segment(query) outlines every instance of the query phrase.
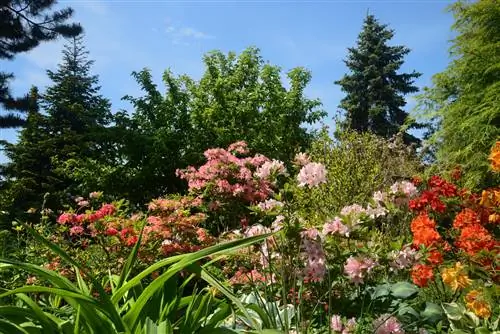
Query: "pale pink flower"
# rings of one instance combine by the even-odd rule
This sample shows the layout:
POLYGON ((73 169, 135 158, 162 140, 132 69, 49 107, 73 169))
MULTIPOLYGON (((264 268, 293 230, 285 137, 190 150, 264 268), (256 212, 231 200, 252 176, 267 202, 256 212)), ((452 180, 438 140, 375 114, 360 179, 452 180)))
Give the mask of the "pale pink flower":
POLYGON ((342 320, 341 319, 340 315, 334 315, 331 317, 330 326, 332 331, 337 332, 341 332, 343 328, 342 320))
POLYGON ((347 321, 347 322, 344 329, 343 328, 342 334, 352 334, 355 332, 357 324, 357 322, 355 318, 352 318, 347 321))
POLYGON ((89 195, 89 198, 93 199, 97 199, 101 197, 102 196, 102 192, 94 191, 95 192, 91 192, 89 195))
POLYGON ((344 266, 344 273, 348 276, 351 281, 357 285, 364 283, 363 279, 364 279, 366 275, 370 273, 377 264, 373 259, 367 258, 356 258, 352 256, 347 259, 347 260, 344 266))
POLYGON ((333 221, 325 223, 323 227, 322 235, 333 234, 338 234, 342 236, 349 236, 350 229, 345 225, 342 222, 341 218, 337 217, 335 217, 333 221))
POLYGON ((286 169, 283 162, 278 160, 273 159, 275 160, 265 162, 256 170, 255 175, 256 176, 261 179, 268 179, 270 176, 275 175, 285 175, 287 174, 286 169))
POLYGON ((373 193, 373 199, 376 203, 385 202, 387 199, 387 194, 385 192, 377 191, 373 193))
POLYGON ((318 230, 312 228, 301 232, 302 241, 301 245, 303 250, 303 254, 307 257, 305 261, 304 275, 306 280, 316 282, 322 281, 326 273, 326 257, 322 247, 321 243, 318 239, 320 235, 318 230))
POLYGON ((249 237, 265 234, 270 232, 270 230, 260 224, 254 224, 256 225, 252 225, 245 233, 246 236, 249 237))
POLYGON ((265 201, 257 204, 258 208, 264 211, 268 211, 278 207, 282 207, 283 205, 283 203, 274 199, 269 199, 265 201))
POLYGON ((391 193, 396 195, 401 194, 405 195, 407 197, 411 197, 415 196, 418 192, 417 188, 415 186, 412 182, 406 181, 402 181, 394 183, 391 187, 390 186, 391 193))
POLYGON ((360 216, 360 215, 365 213, 365 210, 361 205, 357 204, 351 204, 353 205, 346 206, 342 208, 340 214, 344 216, 352 216, 350 215, 360 216))
POLYGON ((83 200, 81 201, 80 201, 76 204, 80 207, 85 207, 89 206, 89 201, 83 200))
POLYGON ((80 196, 78 197, 77 197, 73 200, 77 203, 85 200, 84 199, 84 198, 80 196))
POLYGON ((311 162, 309 157, 306 153, 302 153, 302 152, 296 155, 294 159, 294 163, 299 166, 304 166, 311 162))
POLYGON ((286 218, 282 215, 278 215, 271 225, 273 233, 274 232, 276 232, 282 229, 282 224, 285 219, 286 218))
POLYGON ((384 314, 374 321, 373 326, 376 334, 404 334, 405 332, 402 326, 397 319, 389 314, 384 314))
POLYGON ((413 266, 420 258, 420 254, 415 250, 409 247, 405 247, 404 249, 398 252, 391 252, 388 257, 393 259, 390 263, 391 270, 401 270, 409 268, 413 266))
POLYGON ((299 188, 307 185, 311 187, 317 186, 322 183, 326 183, 326 169, 323 164, 317 163, 309 163, 302 167, 297 177, 299 184, 299 188))
POLYGON ((387 214, 388 210, 383 207, 379 205, 380 206, 374 207, 368 206, 365 210, 366 215, 367 215, 372 219, 385 216, 387 214))

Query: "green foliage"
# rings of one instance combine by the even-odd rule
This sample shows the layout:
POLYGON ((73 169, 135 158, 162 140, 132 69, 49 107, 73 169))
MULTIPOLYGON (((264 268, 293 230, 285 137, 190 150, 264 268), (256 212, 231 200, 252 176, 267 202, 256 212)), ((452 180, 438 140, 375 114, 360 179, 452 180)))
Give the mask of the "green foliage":
MULTIPOLYGON (((340 104, 340 108, 346 112, 346 118, 341 127, 361 132, 369 131, 375 134, 388 138, 398 133, 403 126, 408 127, 419 127, 409 119, 408 114, 402 109, 406 104, 404 95, 418 91, 417 87, 413 85, 414 79, 419 77, 420 73, 415 72, 409 73, 397 73, 403 63, 403 57, 411 51, 403 46, 390 46, 386 43, 393 38, 394 32, 378 22, 373 15, 368 15, 365 20, 355 48, 349 48, 349 54, 345 62, 350 72, 335 83, 341 86, 343 91, 347 94, 340 104)), ((417 138, 404 132, 404 139, 406 143, 412 143, 419 142, 417 138)))
MULTIPOLYGON (((242 304, 220 283, 212 278, 197 262, 207 257, 216 258, 265 239, 270 235, 264 235, 223 243, 194 253, 171 257, 156 263, 134 277, 129 278, 129 274, 137 258, 138 243, 130 255, 120 276, 110 275, 106 286, 111 289, 111 295, 107 294, 104 285, 90 274, 85 266, 76 262, 56 245, 45 239, 28 226, 24 226, 32 235, 68 263, 74 266, 78 279, 76 283, 71 282, 63 276, 45 268, 30 264, 4 259, 0 260, 2 270, 17 268, 38 276, 49 284, 48 286, 26 286, 1 293, 0 299, 15 295, 21 303, 13 305, 4 305, 0 307, 0 329, 15 333, 24 333, 31 330, 53 333, 73 333, 82 331, 86 333, 149 333, 153 330, 169 333, 190 333, 199 332, 214 333, 219 323, 229 315, 230 308, 223 301, 216 299, 210 291, 195 293, 190 296, 183 296, 182 291, 186 283, 196 275, 213 285, 228 298, 234 301, 244 315, 249 316, 242 304), (194 274, 181 283, 175 280, 181 270, 188 270, 194 274), (161 271, 160 275, 146 287, 142 280, 157 271, 161 271), (63 308, 60 312, 54 313, 55 308, 63 308), (50 307, 44 303, 50 302, 50 307), (32 294, 32 298, 27 295, 32 294)), ((227 329, 227 333, 233 332, 227 329)))
POLYGON ((452 169, 459 165, 463 171, 467 187, 474 189, 498 183, 499 177, 488 172, 489 168, 487 159, 490 149, 500 136, 500 8, 496 0, 484 0, 475 2, 459 1, 450 7, 455 19, 453 28, 456 33, 450 51, 452 59, 446 70, 433 76, 433 86, 427 88, 419 98, 419 104, 417 111, 420 115, 432 119, 437 126, 428 143, 429 149, 435 152, 437 163, 431 171, 452 169))
MULTIPOLYGON (((42 42, 54 40, 59 37, 73 37, 81 33, 82 29, 80 25, 67 23, 73 13, 72 8, 66 8, 51 12, 52 7, 56 4, 55 0, 8 0, 2 2, 0 9, 0 59, 12 60, 17 54, 31 50, 37 46, 42 42)), ((0 115, 0 128, 15 127, 25 124, 23 118, 11 111, 17 111, 26 112, 28 107, 28 99, 24 98, 15 98, 11 96, 7 82, 13 78, 13 74, 0 72, 0 104, 5 110, 9 112, 4 115, 0 115)))
POLYGON ((358 133, 354 131, 343 132, 337 141, 330 138, 326 130, 323 130, 319 138, 313 143, 310 154, 312 160, 324 164, 327 170, 327 184, 314 189, 310 193, 302 192, 298 189, 295 195, 297 201, 301 204, 304 216, 309 220, 321 224, 334 213, 340 212, 343 207, 352 203, 367 204, 371 199, 374 191, 386 189, 396 181, 403 179, 408 179, 418 174, 420 170, 420 164, 413 149, 403 144, 400 138, 396 138, 390 142, 370 133, 358 133))
POLYGON ((281 80, 281 71, 279 67, 264 63, 257 48, 249 48, 237 56, 233 53, 225 55, 218 51, 207 54, 204 59, 206 71, 199 82, 188 82, 187 85, 192 97, 191 103, 193 111, 191 117, 195 131, 195 142, 200 143, 199 153, 210 147, 225 147, 234 142, 241 140, 247 142, 250 148, 271 158, 287 161, 292 160, 295 153, 308 147, 312 138, 311 134, 303 127, 304 123, 313 124, 327 114, 317 108, 321 105, 319 101, 306 98, 304 91, 311 79, 311 74, 303 68, 294 68, 287 73, 290 88, 286 89, 281 80))
POLYGON ((103 182, 95 182, 94 186, 118 197, 125 197, 133 202, 142 204, 152 198, 185 190, 185 184, 175 176, 175 171, 191 165, 200 165, 205 161, 202 152, 209 148, 226 147, 237 141, 246 141, 251 150, 275 159, 290 161, 297 151, 308 149, 315 133, 305 128, 304 123, 313 124, 326 115, 320 108, 320 101, 306 98, 304 91, 311 79, 310 73, 303 68, 294 68, 287 73, 290 88, 286 88, 281 79, 281 71, 279 67, 265 63, 256 48, 249 48, 238 56, 232 52, 226 55, 219 51, 210 52, 204 58, 206 70, 199 82, 185 75, 176 77, 168 70, 162 75, 167 93, 161 93, 147 69, 132 74, 144 92, 142 97, 124 96, 125 100, 132 103, 134 110, 130 117, 127 113, 116 114, 116 126, 109 132, 118 148, 116 164, 104 164, 97 160, 73 161, 66 165, 66 170, 78 179, 80 184, 90 184, 89 180, 98 179, 103 182))

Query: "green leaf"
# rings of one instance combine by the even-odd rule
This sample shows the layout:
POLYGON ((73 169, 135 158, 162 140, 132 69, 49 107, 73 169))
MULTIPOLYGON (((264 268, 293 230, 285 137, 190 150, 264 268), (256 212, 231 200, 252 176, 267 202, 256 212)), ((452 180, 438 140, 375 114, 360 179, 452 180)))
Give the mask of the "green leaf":
POLYGON ((43 329, 43 333, 48 333, 48 334, 52 333, 57 332, 58 328, 56 324, 50 319, 47 316, 37 304, 30 298, 26 294, 21 293, 16 296, 25 303, 33 312, 37 319, 40 323, 43 329))
POLYGON ((434 303, 428 302, 426 302, 425 310, 421 312, 421 316, 427 321, 432 322, 430 323, 435 323, 442 319, 444 314, 442 308, 438 305, 434 303))
POLYGON ((465 309, 462 305, 455 303, 442 303, 442 307, 447 317, 451 320, 461 320, 464 315, 466 310, 465 309))
POLYGON ((417 286, 413 284, 406 282, 399 282, 394 284, 390 287, 390 289, 391 293, 394 297, 402 299, 406 299, 414 297, 418 292, 419 290, 417 286))
POLYGON ((475 332, 473 333, 478 334, 491 334, 491 331, 489 330, 485 327, 477 327, 479 328, 475 328, 475 332))

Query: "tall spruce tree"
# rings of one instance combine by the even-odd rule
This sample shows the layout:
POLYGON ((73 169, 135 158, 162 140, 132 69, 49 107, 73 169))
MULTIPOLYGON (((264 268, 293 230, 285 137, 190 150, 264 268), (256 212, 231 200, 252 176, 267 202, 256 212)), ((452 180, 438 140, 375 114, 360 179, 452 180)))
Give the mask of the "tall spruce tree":
POLYGON ((473 2, 467 1, 458 1, 449 8, 455 19, 453 29, 456 34, 451 43, 450 53, 451 61, 447 68, 433 77, 433 85, 425 89, 423 94, 419 96, 418 112, 435 120, 435 130, 427 144, 435 154, 436 162, 433 166, 440 170, 461 167, 466 187, 474 189, 497 185, 500 180, 498 174, 491 173, 488 158, 491 147, 500 137, 500 0, 482 0, 473 2))
POLYGON ((32 106, 26 127, 21 133, 20 141, 16 144, 7 145, 6 152, 11 161, 3 168, 6 179, 2 188, 11 197, 10 210, 25 210, 31 207, 39 207, 46 193, 49 193, 46 204, 52 208, 58 208, 67 200, 69 195, 75 195, 79 190, 78 185, 67 173, 66 166, 73 159, 93 158, 105 160, 108 146, 106 137, 107 125, 111 121, 110 102, 99 94, 98 77, 90 73, 92 62, 88 58, 81 36, 72 39, 64 48, 62 61, 57 70, 47 72, 52 84, 40 98, 30 98, 32 106), (40 106, 43 112, 37 111, 40 106))
MULTIPOLYGON (((404 95, 418 91, 417 87, 413 85, 414 79, 418 78, 421 74, 414 71, 410 73, 397 73, 404 62, 403 57, 411 51, 406 46, 391 46, 387 44, 394 36, 394 31, 379 23, 373 15, 368 15, 364 21, 363 28, 358 38, 356 47, 348 49, 349 53, 345 62, 350 72, 334 83, 341 86, 346 95, 341 101, 339 107, 346 112, 345 119, 341 124, 341 128, 352 129, 361 132, 370 132, 388 138, 396 134, 405 123, 409 121, 408 114, 403 108, 406 104, 404 95)), ((419 140, 406 132, 403 139, 408 143, 419 140)), ((417 127, 417 124, 412 124, 408 127, 417 127)))
MULTIPOLYGON (((29 51, 39 45, 41 42, 53 40, 60 36, 67 37, 74 37, 81 33, 82 29, 80 25, 66 23, 71 17, 74 11, 70 8, 50 12, 51 8, 56 4, 56 0, 2 0, 0 6, 0 60, 12 60, 16 54, 29 51)), ((0 114, 0 128, 15 127, 23 125, 25 121, 20 115, 15 113, 17 111, 24 112, 29 108, 29 100, 26 98, 15 98, 11 95, 8 84, 11 79, 13 79, 13 74, 0 71, 0 107, 7 112, 0 114)))

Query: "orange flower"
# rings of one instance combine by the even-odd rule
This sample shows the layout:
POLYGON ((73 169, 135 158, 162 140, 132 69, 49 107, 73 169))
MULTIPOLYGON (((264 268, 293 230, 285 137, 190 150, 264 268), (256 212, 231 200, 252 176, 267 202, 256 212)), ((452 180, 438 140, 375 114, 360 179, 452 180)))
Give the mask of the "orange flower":
POLYGON ((500 214, 498 213, 494 213, 490 215, 489 214, 489 218, 488 221, 493 224, 496 223, 500 223, 500 214))
POLYGON ((486 189, 488 190, 483 190, 481 196, 480 205, 485 207, 487 208, 491 208, 496 206, 499 207, 500 205, 500 189, 486 189))
POLYGON ((433 265, 438 265, 442 263, 443 261, 443 256, 441 252, 435 249, 434 249, 430 251, 429 251, 427 259, 428 262, 433 265))
POLYGON ((485 301, 483 295, 477 290, 471 290, 465 297, 466 305, 475 315, 481 318, 489 318, 491 315, 491 308, 489 304, 485 301))
POLYGON ((470 225, 476 224, 480 223, 480 220, 476 212, 469 208, 466 208, 459 213, 458 213, 454 220, 453 227, 456 229, 460 229, 470 225))
POLYGON ((411 273, 412 279, 415 284, 420 287, 424 287, 428 285, 429 281, 433 280, 434 279, 434 275, 432 267, 427 265, 421 264, 417 264, 412 268, 412 272, 411 273))
POLYGON ((456 246, 460 248, 470 255, 475 255, 483 250, 489 251, 496 247, 496 242, 486 229, 482 225, 474 224, 476 225, 467 226, 463 228, 459 237, 456 242, 456 246))
POLYGON ((463 265, 459 262, 457 262, 454 268, 448 268, 444 269, 441 275, 443 282, 451 288, 455 292, 458 288, 463 289, 469 286, 473 282, 467 275, 464 271, 463 265))
POLYGON ((435 221, 431 219, 426 213, 422 213, 413 220, 411 224, 411 230, 413 234, 413 244, 416 246, 425 245, 423 246, 429 247, 436 244, 441 240, 441 236, 439 234, 436 229, 436 225, 435 221))
POLYGON ((495 145, 492 149, 490 154, 489 159, 491 162, 491 166, 493 171, 498 172, 500 172, 500 141, 497 141, 495 145))

